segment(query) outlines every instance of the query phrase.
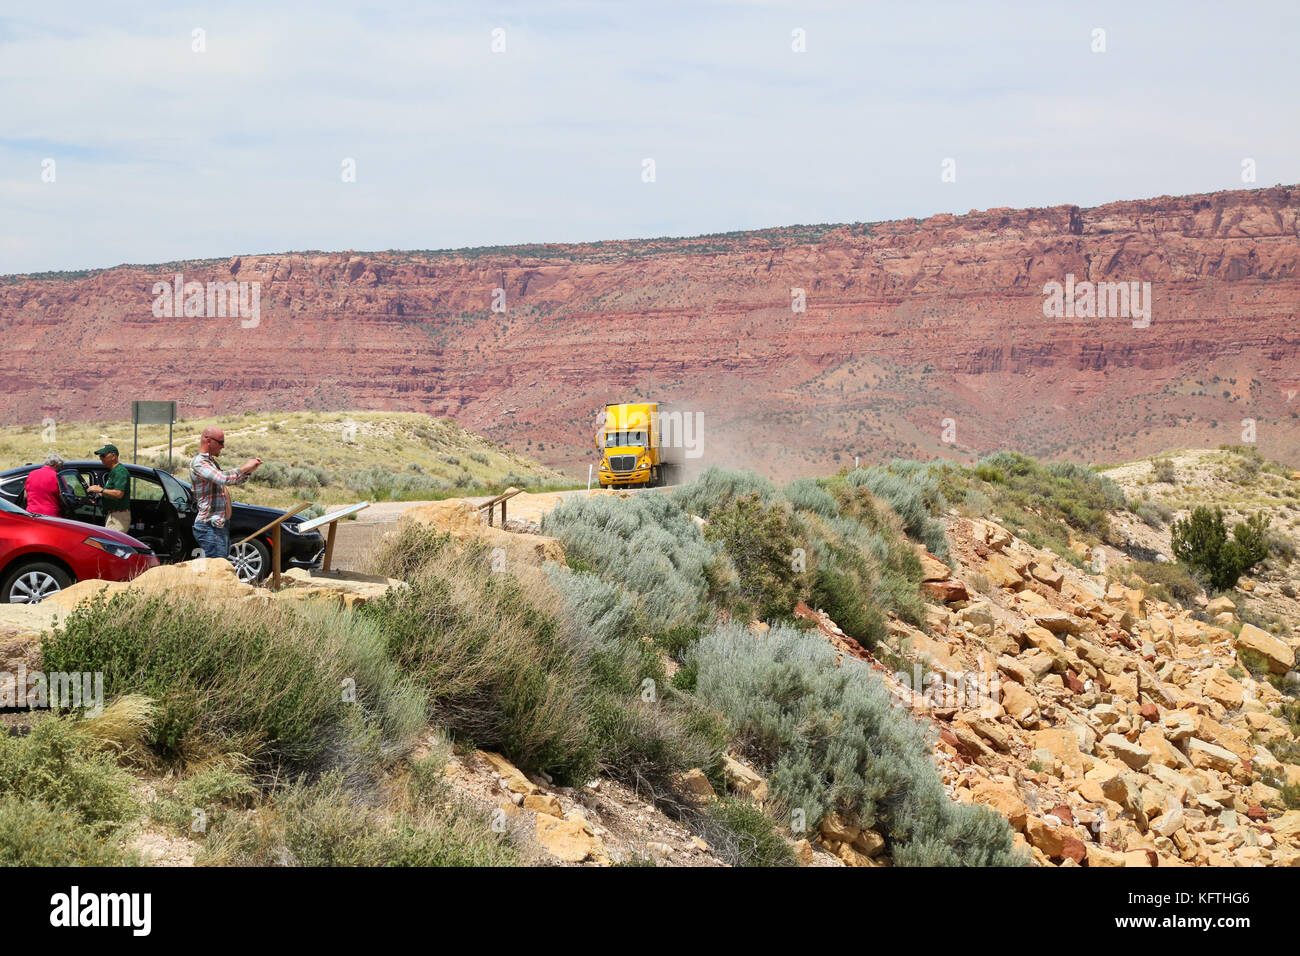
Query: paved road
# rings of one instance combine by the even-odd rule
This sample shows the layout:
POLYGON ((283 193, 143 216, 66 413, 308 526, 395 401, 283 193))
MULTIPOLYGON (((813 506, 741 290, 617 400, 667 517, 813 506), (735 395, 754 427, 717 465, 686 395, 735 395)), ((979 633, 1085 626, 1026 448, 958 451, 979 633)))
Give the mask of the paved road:
MULTIPOLYGON (((366 570, 364 564, 369 551, 387 531, 392 530, 402 513, 411 508, 431 503, 427 501, 387 501, 375 503, 359 513, 356 520, 340 522, 336 538, 333 567, 350 570, 366 570)), ((548 493, 560 498, 587 495, 586 488, 548 493)), ((485 503, 491 496, 472 496, 465 499, 475 505, 485 503)))
POLYGON ((384 533, 392 528, 402 512, 410 508, 430 503, 426 501, 388 501, 377 502, 360 512, 355 520, 339 522, 332 562, 334 567, 349 570, 365 570, 363 564, 369 551, 384 533))

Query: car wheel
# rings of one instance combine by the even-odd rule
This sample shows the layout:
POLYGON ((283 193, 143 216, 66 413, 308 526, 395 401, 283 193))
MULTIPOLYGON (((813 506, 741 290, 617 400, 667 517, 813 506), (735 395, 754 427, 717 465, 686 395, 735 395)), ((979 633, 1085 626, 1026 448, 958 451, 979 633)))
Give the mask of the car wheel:
POLYGON ((245 583, 257 583, 271 571, 271 558, 269 549, 257 539, 230 546, 229 560, 233 564, 239 579, 245 583))
POLYGON ((69 586, 73 583, 71 576, 62 568, 51 563, 40 562, 22 565, 9 573, 0 587, 0 595, 6 603, 23 604, 35 604, 69 586))

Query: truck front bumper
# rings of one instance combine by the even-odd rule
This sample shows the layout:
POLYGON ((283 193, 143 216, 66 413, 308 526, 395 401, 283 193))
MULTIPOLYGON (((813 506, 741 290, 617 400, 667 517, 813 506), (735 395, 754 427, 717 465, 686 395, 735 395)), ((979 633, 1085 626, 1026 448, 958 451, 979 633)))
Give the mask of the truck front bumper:
POLYGON ((599 481, 602 486, 609 485, 623 485, 647 483, 650 479, 651 467, 647 465, 636 469, 630 472, 615 472, 602 465, 599 471, 599 481))

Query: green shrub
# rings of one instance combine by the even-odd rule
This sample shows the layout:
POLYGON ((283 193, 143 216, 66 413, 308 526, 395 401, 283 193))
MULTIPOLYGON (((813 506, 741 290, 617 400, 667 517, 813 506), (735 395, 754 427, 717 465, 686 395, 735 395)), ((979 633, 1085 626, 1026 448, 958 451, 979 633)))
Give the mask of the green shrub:
POLYGON ((731 625, 710 631, 689 653, 697 668, 697 695, 723 713, 745 751, 767 772, 773 796, 780 804, 802 810, 811 828, 831 809, 864 827, 874 827, 884 836, 894 858, 903 863, 929 863, 941 858, 948 865, 1016 864, 1009 826, 988 808, 960 808, 949 800, 931 759, 924 725, 892 705, 889 693, 865 664, 846 658, 837 666, 837 653, 821 639, 780 625, 758 640, 742 627, 731 625))
POLYGON ((839 507, 834 497, 813 478, 804 478, 790 482, 783 490, 785 497, 797 510, 810 511, 826 519, 831 519, 839 516, 839 507))
MULTIPOLYGON (((672 698, 641 594, 596 573, 549 565, 543 570, 521 565, 517 575, 492 572, 485 546, 458 546, 450 537, 414 527, 406 529, 379 562, 390 573, 399 570, 412 586, 365 605, 360 614, 377 622, 389 636, 391 654, 426 688, 431 719, 478 746, 500 749, 522 767, 548 770, 560 779, 581 783, 600 771, 633 784, 666 790, 673 773, 716 761, 721 744, 672 698)), ((693 625, 668 633, 685 643, 699 630, 693 625)), ((568 529, 587 527, 583 517, 569 517, 568 529)), ((709 553, 696 533, 695 553, 709 553)), ((692 619, 703 609, 688 608, 692 619)))
POLYGON ((1234 526, 1232 540, 1228 538, 1222 510, 1199 506, 1187 517, 1174 522, 1171 531, 1172 549, 1177 558, 1205 577, 1214 590, 1229 590, 1235 586, 1239 577, 1268 555, 1268 520, 1261 512, 1234 526))
POLYGON ((671 499, 680 508, 689 513, 708 519, 714 510, 741 496, 756 494, 764 505, 771 504, 782 496, 774 484, 751 471, 735 471, 709 466, 691 483, 678 488, 671 492, 671 499))
MULTIPOLYGON (((714 470, 702 490, 680 489, 680 498, 710 515, 704 538, 723 548, 728 576, 723 584, 716 575, 710 590, 715 606, 733 616, 787 617, 799 599, 826 611, 845 632, 870 648, 883 636, 885 614, 892 611, 918 626, 924 622, 924 602, 919 592, 920 562, 892 508, 876 499, 863 480, 854 484, 842 475, 823 484, 806 479, 790 483, 782 497, 773 494, 770 486, 749 474, 714 470), (803 551, 802 571, 795 563, 795 548, 803 551)), ((900 473, 896 480, 909 483, 927 509, 927 494, 936 502, 942 500, 933 478, 916 463, 894 462, 900 473)), ((942 524, 929 518, 924 530, 939 551, 943 551, 942 524)), ((692 678, 690 669, 674 678, 674 686, 689 688, 692 678)))
POLYGON ((405 749, 423 721, 418 696, 386 658, 383 634, 349 613, 308 602, 303 606, 230 604, 210 605, 201 600, 121 592, 106 600, 101 596, 76 608, 44 643, 45 664, 51 670, 103 672, 106 696, 138 693, 157 701, 158 709, 147 743, 165 758, 200 758, 213 752, 255 755, 260 765, 310 770, 355 760, 384 759, 405 749), (345 699, 347 686, 355 689, 355 703, 345 699))
POLYGON ((932 517, 933 512, 944 505, 936 477, 922 467, 913 467, 916 463, 896 461, 889 467, 874 466, 850 471, 845 480, 851 486, 865 486, 876 497, 886 502, 898 516, 906 533, 941 559, 947 556, 947 547, 942 524, 932 517))
MULTIPOLYGON (((921 575, 920 561, 914 547, 903 534, 899 520, 890 509, 879 504, 865 487, 843 485, 835 489, 843 516, 818 529, 817 534, 826 541, 829 561, 852 579, 851 591, 841 591, 839 602, 834 601, 833 584, 819 585, 819 596, 824 593, 856 627, 854 631, 845 631, 870 648, 882 636, 874 623, 876 612, 870 605, 874 603, 882 614, 891 611, 918 627, 925 625, 925 603, 919 591, 921 575), (863 617, 843 604, 859 597, 868 604, 863 617)), ((823 549, 818 548, 818 568, 822 567, 823 549)))
POLYGON ((1272 557, 1277 559, 1279 564, 1286 566, 1296 559, 1297 553, 1297 548, 1294 540, 1286 535, 1276 531, 1270 531, 1267 542, 1268 553, 1272 557))
MULTIPOLYGON (((407 572, 410 587, 392 590, 360 608, 357 615, 378 625, 386 637, 389 656, 424 690, 429 719, 485 748, 500 749, 525 768, 545 769, 565 779, 584 782, 599 764, 583 702, 590 680, 582 659, 590 638, 568 617, 554 613, 554 597, 542 572, 522 567, 520 573, 536 572, 527 589, 516 575, 493 571, 488 546, 476 543, 459 551, 447 540, 413 527, 403 533, 411 551, 424 557, 423 563, 407 572)), ((409 568, 413 559, 397 560, 409 568)))
POLYGON ((371 500, 396 500, 436 495, 449 489, 452 485, 444 479, 436 476, 397 471, 377 465, 372 465, 364 469, 357 469, 344 473, 341 477, 341 483, 356 494, 371 500))
POLYGON ((683 625, 660 632, 654 636, 654 643, 661 648, 671 657, 679 661, 683 659, 685 652, 703 633, 703 628, 696 625, 683 625))
POLYGON ((132 777, 116 765, 112 757, 101 751, 96 739, 81 730, 77 719, 50 714, 33 718, 30 734, 23 736, 0 736, 0 792, 26 800, 34 800, 69 812, 90 832, 102 836, 114 831, 139 813, 139 807, 131 791, 132 777))
POLYGON ((1158 529, 1163 528, 1173 517, 1174 513, 1172 509, 1160 503, 1142 502, 1132 507, 1133 513, 1148 526, 1158 529))
POLYGON ((646 678, 662 680, 663 668, 653 644, 648 641, 649 628, 634 599, 615 582, 607 581, 592 572, 577 572, 557 564, 548 563, 544 569, 550 582, 563 596, 569 616, 579 625, 576 635, 583 642, 586 659, 599 684, 620 690, 630 690, 646 678))
POLYGON ((788 867, 797 865, 793 852, 772 818, 759 808, 745 799, 725 796, 710 801, 702 818, 695 823, 694 827, 719 857, 731 866, 756 867, 788 867))
POLYGON ((1194 578, 1186 566, 1180 563, 1166 562, 1135 561, 1131 567, 1132 572, 1152 587, 1152 595, 1171 604, 1189 605, 1202 590, 1200 583, 1194 578))
POLYGON ((1153 478, 1157 483, 1176 484, 1177 480, 1176 471, 1172 459, 1165 457, 1154 459, 1151 464, 1153 478))
POLYGON ((725 731, 705 713, 693 708, 689 698, 674 696, 666 682, 656 688, 654 701, 606 693, 593 696, 593 734, 600 756, 600 768, 602 772, 625 783, 654 800, 677 800, 675 775, 694 767, 716 769, 728 742, 725 731))
POLYGON ((0 867, 115 867, 139 863, 134 855, 125 853, 116 838, 104 836, 96 827, 87 824, 72 811, 35 800, 24 799, 12 793, 0 795, 0 867))
POLYGON ((874 648, 886 634, 885 616, 878 604, 868 602, 863 582, 870 579, 871 571, 862 555, 837 549, 830 556, 831 560, 819 564, 815 573, 809 604, 825 611, 845 633, 869 649, 874 648))
POLYGON ((1294 784, 1284 784, 1279 788, 1281 805, 1287 810, 1295 810, 1300 809, 1300 783, 1294 784))
POLYGON ((506 835, 493 832, 486 814, 441 793, 409 797, 393 813, 367 806, 346 786, 340 773, 332 771, 310 784, 300 779, 270 797, 257 811, 230 820, 211 831, 198 862, 221 865, 360 866, 444 867, 457 866, 506 866, 518 864, 517 852, 506 835))
POLYGON ((564 597, 568 614, 590 638, 584 646, 584 659, 592 683, 584 702, 592 713, 592 731, 600 758, 601 771, 653 794, 671 791, 673 775, 683 770, 716 762, 724 742, 694 731, 676 698, 666 694, 665 670, 655 643, 646 638, 646 629, 631 598, 617 585, 588 572, 574 572, 554 564, 545 568, 551 583, 564 597))
POLYGON ((998 814, 986 806, 948 803, 942 813, 943 826, 930 829, 894 850, 893 861, 895 865, 908 867, 997 866, 1027 865, 1028 861, 1012 851, 1012 843, 1007 822, 998 814))
POLYGON ((674 505, 668 495, 656 494, 623 499, 604 497, 570 499, 563 502, 543 519, 542 531, 559 539, 571 564, 591 570, 608 580, 618 581, 636 595, 652 633, 701 623, 706 614, 711 591, 716 591, 725 571, 717 548, 709 545, 688 515, 674 505))
POLYGON ((780 503, 765 505, 757 492, 748 492, 731 498, 713 509, 704 533, 705 539, 720 544, 730 558, 737 575, 736 593, 745 607, 762 619, 786 618, 792 615, 793 609, 806 585, 802 575, 793 569, 795 541, 789 513, 780 503))
POLYGON ((1026 455, 1007 451, 985 457, 968 474, 985 485, 982 490, 993 503, 989 517, 999 517, 1011 527, 1024 529, 1023 538, 1038 546, 1047 546, 1063 555, 1068 549, 1066 528, 1107 541, 1111 534, 1109 513, 1128 507, 1122 489, 1111 480, 1085 467, 1067 462, 1055 462, 1045 465, 1026 455))
POLYGON ((246 771, 241 760, 224 760, 208 766, 179 781, 174 794, 160 794, 150 808, 150 814, 154 819, 183 831, 193 832, 196 810, 202 810, 208 825, 217 825, 229 809, 249 806, 261 793, 246 771))

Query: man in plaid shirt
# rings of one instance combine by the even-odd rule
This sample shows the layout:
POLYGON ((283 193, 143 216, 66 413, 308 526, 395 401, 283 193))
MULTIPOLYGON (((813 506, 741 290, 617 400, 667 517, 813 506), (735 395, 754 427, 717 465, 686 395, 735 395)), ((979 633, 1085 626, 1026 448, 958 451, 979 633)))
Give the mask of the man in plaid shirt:
POLYGON ((217 462, 225 443, 223 430, 209 426, 201 433, 200 450, 191 463, 190 480, 198 508, 193 525, 194 536, 204 556, 210 558, 229 558, 229 532, 228 523, 231 513, 231 500, 226 486, 245 483, 248 476, 263 463, 260 458, 251 458, 236 470, 222 470, 217 462))

